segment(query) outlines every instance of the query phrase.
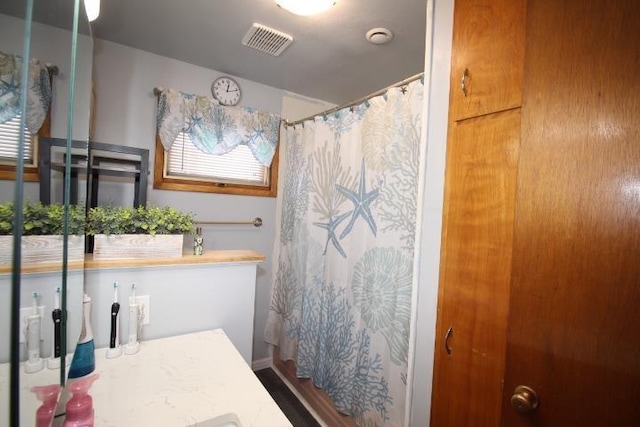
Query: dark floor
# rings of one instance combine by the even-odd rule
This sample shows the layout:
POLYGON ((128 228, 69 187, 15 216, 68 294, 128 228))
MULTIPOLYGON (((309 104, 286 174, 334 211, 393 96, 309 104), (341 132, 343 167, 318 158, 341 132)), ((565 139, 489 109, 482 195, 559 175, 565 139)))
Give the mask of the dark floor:
POLYGON ((294 427, 320 427, 320 425, 280 378, 271 368, 266 368, 255 372, 256 375, 294 427))

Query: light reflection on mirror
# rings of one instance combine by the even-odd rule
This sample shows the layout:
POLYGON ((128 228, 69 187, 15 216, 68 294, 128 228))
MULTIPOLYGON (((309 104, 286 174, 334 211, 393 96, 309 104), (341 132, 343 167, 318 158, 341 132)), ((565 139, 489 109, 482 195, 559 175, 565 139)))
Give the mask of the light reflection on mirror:
MULTIPOLYGON (((74 2, 62 0, 34 0, 30 50, 29 57, 57 67, 58 71, 52 81, 50 137, 65 140, 70 136, 74 141, 87 142, 89 134, 92 53, 93 45, 87 21, 81 6, 75 75, 75 93, 72 105, 73 121, 69 134, 69 89, 72 59, 72 31, 74 2)), ((20 391, 20 425, 32 425, 39 402, 29 388, 36 385, 58 384, 66 371, 56 367, 55 361, 48 363, 53 351, 53 323, 52 314, 56 299, 56 288, 61 287, 63 281, 62 256, 54 267, 47 267, 22 264, 22 273, 20 277, 20 307, 28 308, 32 306, 33 292, 37 293, 38 305, 42 307, 40 352, 44 362, 44 369, 35 373, 25 373, 24 362, 28 357, 25 343, 19 344, 21 365, 19 373, 20 391)), ((11 266, 0 266, 0 412, 0 426, 9 414, 9 385, 8 381, 10 338, 10 297, 11 266)), ((23 53, 26 0, 3 0, 0 4, 0 52, 19 55, 23 53)), ((69 267, 66 276, 68 321, 66 334, 67 366, 71 361, 71 355, 80 333, 83 286, 83 271, 81 262, 69 267)), ((52 149, 49 192, 51 203, 63 203, 66 151, 64 147, 52 149)), ((15 191, 22 191, 25 203, 37 203, 41 197, 41 183, 36 180, 19 185, 12 179, 0 179, 0 203, 14 200, 15 191)), ((86 197, 86 175, 79 172, 74 189, 79 204, 84 204, 86 197)), ((73 151, 73 157, 79 159, 86 156, 86 149, 73 151)), ((10 248, 0 247, 1 251, 12 251, 12 243, 10 248)), ((23 333, 26 327, 20 325, 23 333)))

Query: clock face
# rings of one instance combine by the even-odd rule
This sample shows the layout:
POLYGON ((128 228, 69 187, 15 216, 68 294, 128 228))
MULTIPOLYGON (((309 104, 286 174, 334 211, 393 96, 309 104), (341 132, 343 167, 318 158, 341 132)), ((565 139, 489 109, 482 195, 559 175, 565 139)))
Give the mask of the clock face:
POLYGON ((234 106, 239 103, 241 96, 241 91, 240 87, 236 81, 229 77, 220 77, 213 82, 211 90, 213 97, 223 105, 228 106, 234 106))

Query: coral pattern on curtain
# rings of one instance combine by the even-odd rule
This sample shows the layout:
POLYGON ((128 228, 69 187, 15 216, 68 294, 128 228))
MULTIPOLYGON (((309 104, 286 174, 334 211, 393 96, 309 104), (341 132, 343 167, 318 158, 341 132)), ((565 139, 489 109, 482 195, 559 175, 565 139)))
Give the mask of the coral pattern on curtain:
MULTIPOLYGON (((40 129, 50 108, 52 92, 50 74, 47 66, 36 59, 31 59, 29 66, 29 71, 27 93, 27 108, 25 122, 30 133, 36 134, 40 129)), ((20 89, 23 59, 18 55, 7 54, 0 52, 0 124, 12 119, 20 114, 20 89)))
POLYGON ((299 377, 310 378, 331 397, 340 412, 351 415, 360 426, 401 426, 404 422, 415 231, 423 84, 419 80, 405 87, 390 89, 387 93, 359 105, 282 130, 280 197, 278 201, 278 235, 274 252, 276 261, 271 303, 265 334, 266 341, 279 346, 283 360, 295 360, 299 377))
POLYGON ((159 136, 165 150, 169 150, 180 132, 185 132, 189 137, 191 142, 201 151, 208 154, 221 155, 229 152, 241 144, 247 145, 256 159, 265 166, 270 166, 277 147, 280 118, 275 114, 244 107, 227 107, 219 105, 217 101, 209 97, 189 94, 169 89, 162 92, 159 98, 157 113, 157 121, 159 136))

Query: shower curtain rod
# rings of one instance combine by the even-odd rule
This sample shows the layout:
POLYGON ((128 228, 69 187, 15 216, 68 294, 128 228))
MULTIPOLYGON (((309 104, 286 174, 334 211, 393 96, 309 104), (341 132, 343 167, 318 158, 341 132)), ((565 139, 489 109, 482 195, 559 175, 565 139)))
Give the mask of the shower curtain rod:
MULTIPOLYGON (((392 88, 401 87, 421 78, 425 74, 422 72, 415 75, 390 85, 384 88, 353 101, 310 116, 291 122, 290 122, 285 119, 282 120, 286 126, 293 126, 300 124, 317 116, 328 115, 342 109, 354 106, 374 97, 383 94, 392 88)), ((161 87, 154 87, 153 92, 155 96, 159 96, 165 90, 161 87)))
POLYGON ((292 122, 282 119, 286 126, 294 126, 318 116, 328 115, 337 111, 357 105, 379 95, 383 94, 392 88, 401 87, 421 78, 425 74, 422 72, 415 75, 390 85, 384 88, 358 99, 350 102, 330 109, 323 112, 317 113, 307 117, 292 122))

